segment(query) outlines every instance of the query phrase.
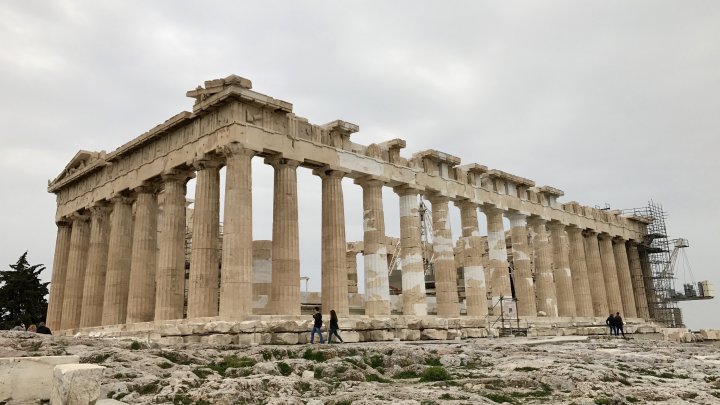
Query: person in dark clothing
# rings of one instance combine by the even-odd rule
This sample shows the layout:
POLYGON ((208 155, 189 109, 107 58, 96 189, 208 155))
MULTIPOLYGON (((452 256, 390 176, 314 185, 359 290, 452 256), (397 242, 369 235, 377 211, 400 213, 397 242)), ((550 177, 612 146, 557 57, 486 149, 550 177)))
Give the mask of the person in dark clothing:
POLYGON ((612 336, 616 334, 614 319, 614 314, 611 313, 607 319, 606 320, 606 324, 609 328, 610 332, 610 336, 612 336))
POLYGON ((338 338, 341 343, 345 343, 338 333, 339 328, 338 323, 338 318, 336 314, 335 310, 330 310, 330 320, 328 336, 327 340, 328 344, 332 343, 332 336, 334 335, 338 338))
POLYGON ((322 327, 322 316, 319 307, 315 307, 315 312, 313 315, 314 322, 313 327, 311 333, 310 343, 313 344, 314 342, 314 337, 316 333, 319 335, 320 343, 324 343, 324 340, 321 329, 322 327))
POLYGON ((36 333, 43 334, 52 335, 51 330, 46 326, 44 322, 40 322, 37 327, 37 329, 36 333))
POLYGON ((614 318, 615 328, 615 335, 618 336, 619 331, 622 335, 624 339, 625 337, 624 333, 623 324, 624 324, 619 312, 617 312, 614 318))

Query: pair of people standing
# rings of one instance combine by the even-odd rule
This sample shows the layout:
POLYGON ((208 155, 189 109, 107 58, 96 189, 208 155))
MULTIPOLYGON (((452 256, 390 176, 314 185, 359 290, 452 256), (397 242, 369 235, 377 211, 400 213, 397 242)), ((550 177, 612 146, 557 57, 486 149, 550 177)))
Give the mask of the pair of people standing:
POLYGON ((606 320, 606 324, 610 327, 610 336, 617 336, 621 333, 624 339, 625 338, 623 326, 624 324, 619 312, 613 314, 612 312, 606 320))
MULTIPOLYGON (((313 344, 314 342, 314 338, 316 333, 319 335, 320 343, 324 343, 324 339, 322 333, 322 323, 323 325, 322 316, 319 307, 315 307, 315 312, 313 316, 314 321, 313 326, 311 333, 310 343, 313 344)), ((338 318, 336 314, 335 310, 330 310, 330 322, 328 334, 328 343, 331 343, 334 334, 340 342, 344 342, 338 333, 339 328, 338 323, 338 318)))

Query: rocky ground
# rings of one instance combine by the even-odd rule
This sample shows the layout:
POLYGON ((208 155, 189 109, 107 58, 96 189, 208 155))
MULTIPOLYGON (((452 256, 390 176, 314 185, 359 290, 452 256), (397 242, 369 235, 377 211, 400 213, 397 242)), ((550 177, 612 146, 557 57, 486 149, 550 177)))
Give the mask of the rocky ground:
POLYGON ((369 343, 280 346, 236 346, 210 347, 194 344, 166 347, 134 341, 84 338, 48 337, 33 334, 2 332, 0 336, 0 357, 72 354, 80 356, 82 363, 94 363, 107 367, 102 383, 102 395, 128 403, 219 404, 370 404, 383 403, 406 404, 529 404, 538 403, 571 404, 689 403, 720 404, 720 347, 715 343, 672 343, 645 336, 626 340, 604 337, 588 338, 490 338, 438 343, 369 343))

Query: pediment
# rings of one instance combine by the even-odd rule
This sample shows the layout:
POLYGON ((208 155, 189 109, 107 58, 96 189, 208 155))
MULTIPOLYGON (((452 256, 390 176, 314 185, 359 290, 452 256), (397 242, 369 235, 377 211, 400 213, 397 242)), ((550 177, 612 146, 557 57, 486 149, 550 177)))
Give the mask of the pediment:
POLYGON ((96 152, 92 151, 80 150, 76 154, 65 167, 61 173, 53 180, 49 184, 49 186, 56 184, 64 179, 69 177, 75 173, 81 171, 87 167, 94 165, 98 161, 103 160, 104 162, 106 153, 105 151, 96 152))

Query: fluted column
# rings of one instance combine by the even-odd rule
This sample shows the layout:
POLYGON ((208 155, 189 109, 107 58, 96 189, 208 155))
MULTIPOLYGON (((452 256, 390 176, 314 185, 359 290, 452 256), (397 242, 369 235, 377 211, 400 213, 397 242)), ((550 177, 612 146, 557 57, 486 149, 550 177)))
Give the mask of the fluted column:
POLYGON ((595 316, 607 316, 609 310, 602 264, 599 247, 598 233, 591 230, 584 231, 585 252, 587 260, 588 274, 588 278, 591 286, 590 293, 593 305, 593 312, 595 316))
MULTIPOLYGON (((511 226, 512 253, 514 270, 513 277, 517 302, 517 312, 519 316, 536 316, 538 310, 542 310, 549 316, 557 316, 557 309, 554 294, 549 291, 552 286, 552 274, 549 267, 545 268, 545 273, 537 273, 539 286, 542 290, 543 301, 536 303, 535 294, 535 287, 533 279, 529 245, 528 244, 527 216, 516 211, 508 215, 511 226)), ((547 246, 547 237, 544 242, 547 246)))
POLYGON ((457 285, 457 272, 454 259, 454 252, 452 238, 452 234, 448 217, 448 197, 437 195, 433 195, 429 199, 432 204, 433 236, 434 269, 435 275, 435 285, 437 305, 437 315, 441 317, 459 317, 459 307, 457 285))
POLYGON ((355 181, 363 188, 363 203, 364 219, 363 223, 364 235, 363 255, 365 276, 365 315, 390 315, 390 304, 387 255, 385 240, 385 229, 384 212, 382 200, 382 190, 383 184, 380 180, 363 179, 355 181))
MULTIPOLYGON (((623 311, 622 298, 620 290, 617 271, 612 244, 612 239, 610 235, 603 233, 598 237, 600 251, 601 263, 603 271, 603 278, 605 286, 607 301, 609 311, 613 313, 623 311)), ((627 316, 624 312, 622 315, 627 316)))
POLYGON ((321 281, 322 285, 321 300, 323 312, 327 313, 331 310, 335 310, 338 315, 348 315, 348 306, 347 269, 345 252, 347 248, 345 234, 344 203, 342 185, 342 179, 345 173, 341 171, 325 169, 319 169, 313 173, 322 178, 322 244, 321 248, 322 260, 321 265, 322 277, 321 281))
POLYGON ((657 302, 658 300, 655 288, 652 270, 647 252, 644 248, 638 248, 639 255, 642 275, 644 284, 648 309, 649 319, 658 319, 658 307, 657 302))
POLYGON ((225 147, 224 151, 227 159, 226 170, 225 202, 223 232, 222 263, 220 295, 220 316, 224 318, 240 318, 252 314, 253 305, 252 280, 253 247, 252 242, 252 188, 251 161, 256 151, 245 148, 238 144, 232 144, 225 147))
POLYGON ((273 314, 286 315, 300 315, 300 277, 298 211, 297 192, 297 168, 300 162, 279 157, 266 158, 266 162, 274 167, 273 229, 272 236, 272 283, 270 309, 273 314))
POLYGON ((83 292, 82 311, 80 321, 80 327, 86 327, 99 326, 102 321, 103 296, 104 292, 108 257, 110 226, 110 206, 105 203, 101 203, 90 208, 90 214, 91 218, 89 248, 83 292))
POLYGON ((84 281, 90 233, 89 215, 75 213, 72 218, 73 222, 67 268, 67 272, 63 302, 61 325, 62 330, 78 328, 81 316, 84 281))
POLYGON ((418 195, 418 190, 405 186, 395 188, 395 192, 399 195, 400 211, 400 239, 402 274, 403 315, 427 315, 427 307, 425 285, 425 277, 422 252, 418 195))
POLYGON ((621 238, 615 238, 612 242, 612 246, 617 272, 618 282, 621 295, 623 310, 623 316, 629 318, 636 318, 637 314, 634 295, 625 242, 625 240, 621 238))
POLYGON ((347 277, 348 293, 351 294, 358 294, 357 260, 357 252, 353 251, 346 251, 346 258, 347 277))
POLYGON ((637 243, 638 242, 632 240, 627 242, 627 252, 632 284, 634 293, 636 312, 637 316, 644 319, 649 319, 648 304, 643 277, 637 243))
POLYGON ((57 222, 57 230, 54 256, 47 315, 46 322, 49 328, 61 330, 61 325, 62 313, 67 272, 67 265, 70 248, 71 234, 72 230, 70 221, 64 220, 57 222))
POLYGON ((483 206, 481 209, 485 214, 487 218, 488 248, 489 257, 488 266, 490 269, 490 290, 493 304, 495 308, 495 313, 499 315, 500 305, 495 305, 501 297, 506 298, 512 298, 511 288, 504 229, 502 219, 503 211, 497 208, 490 206, 483 206))
POLYGON ((469 201, 461 201, 456 203, 460 210, 461 223, 465 261, 464 274, 466 307, 468 316, 486 316, 488 312, 486 282, 482 256, 484 252, 484 248, 479 231, 477 212, 477 205, 469 201))
POLYGON ((159 216, 158 257, 156 280, 156 295, 154 316, 156 321, 163 320, 182 319, 184 312, 185 262, 186 204, 186 184, 191 175, 190 171, 182 170, 172 170, 162 175, 164 185, 162 215, 159 216))
POLYGON ((129 285, 128 303, 126 323, 147 322, 154 319, 156 285, 157 247, 157 222, 158 214, 156 193, 157 189, 155 184, 147 184, 135 189, 137 196, 133 234, 133 244, 129 285))
POLYGON ((126 315, 133 237, 132 199, 124 196, 117 196, 112 199, 112 211, 110 215, 110 229, 107 270, 106 275, 103 306, 102 325, 112 325, 125 323, 126 315))
MULTIPOLYGON (((548 239, 548 235, 546 225, 546 221, 540 218, 532 218, 530 224, 533 229, 534 234, 533 243, 536 285, 537 310, 545 312, 547 316, 554 317, 558 316, 559 312, 558 301, 556 288, 555 279, 551 263, 551 250, 548 239)), ((565 275, 558 274, 561 278, 565 275)))
POLYGON ((558 305, 558 315, 564 317, 575 317, 577 312, 575 301, 573 279, 569 259, 569 242, 565 230, 565 226, 561 223, 553 221, 545 225, 550 229, 552 244, 552 254, 553 272, 555 284, 554 284, 558 305))
POLYGON ((584 245, 584 239, 582 235, 582 230, 574 226, 568 226, 566 229, 569 241, 569 256, 572 281, 576 310, 576 316, 585 317, 590 317, 594 316, 594 312, 590 290, 590 283, 584 245))
POLYGON ((194 209, 193 213, 192 246, 190 266, 187 318, 218 316, 219 256, 219 193, 220 189, 219 170, 221 163, 217 160, 210 158, 196 161, 197 176, 194 209))

